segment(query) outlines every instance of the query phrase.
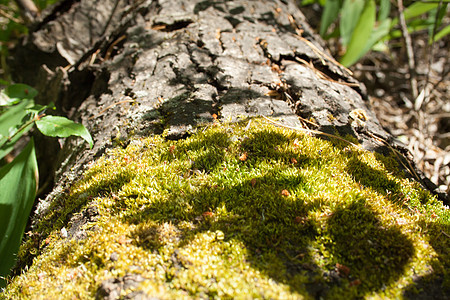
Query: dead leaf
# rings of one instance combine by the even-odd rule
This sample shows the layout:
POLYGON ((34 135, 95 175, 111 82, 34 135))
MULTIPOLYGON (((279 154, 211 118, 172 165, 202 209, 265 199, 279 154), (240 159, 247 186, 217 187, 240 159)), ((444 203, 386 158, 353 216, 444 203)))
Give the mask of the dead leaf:
POLYGON ((209 211, 205 211, 207 212, 202 213, 202 215, 204 218, 213 217, 214 213, 209 211))
POLYGON ((290 196, 290 194, 288 190, 284 189, 281 191, 281 194, 284 196, 290 196))
POLYGON ((347 277, 348 276, 350 272, 350 268, 344 265, 342 265, 338 263, 336 263, 336 268, 340 275, 343 276, 347 277))
POLYGON ((361 284, 361 280, 360 279, 356 279, 352 281, 351 281, 349 285, 352 286, 356 286, 361 284))
POLYGON ((244 152, 239 158, 240 161, 246 161, 248 157, 248 156, 247 152, 244 152))

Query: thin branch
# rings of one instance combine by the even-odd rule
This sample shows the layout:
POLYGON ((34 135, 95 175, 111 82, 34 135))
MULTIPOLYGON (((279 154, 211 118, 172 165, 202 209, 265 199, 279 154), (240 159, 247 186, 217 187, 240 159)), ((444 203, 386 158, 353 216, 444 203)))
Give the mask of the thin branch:
POLYGON ((416 75, 416 69, 413 51, 412 43, 411 38, 408 31, 404 15, 404 9, 402 0, 397 0, 399 17, 399 22, 401 29, 402 34, 405 42, 406 51, 408 60, 408 64, 410 76, 410 81, 412 93, 413 98, 416 99, 418 96, 418 89, 416 75))
POLYGON ((40 14, 38 9, 35 4, 32 0, 15 0, 16 4, 17 4, 21 11, 21 13, 24 19, 27 23, 33 23, 35 20, 39 15, 40 14))
POLYGON ((1 8, 0 9, 0 15, 16 23, 17 23, 21 24, 22 22, 22 21, 16 18, 5 11, 1 8))

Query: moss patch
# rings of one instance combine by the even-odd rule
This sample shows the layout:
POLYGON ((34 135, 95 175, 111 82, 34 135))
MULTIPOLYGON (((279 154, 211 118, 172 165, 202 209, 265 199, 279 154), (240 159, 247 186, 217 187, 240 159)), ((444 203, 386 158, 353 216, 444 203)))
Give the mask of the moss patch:
POLYGON ((92 166, 81 181, 74 185, 54 206, 36 234, 23 245, 19 262, 26 263, 34 259, 26 272, 12 279, 4 292, 5 298, 90 298, 110 292, 113 287, 120 296, 142 293, 164 299, 203 298, 271 298, 276 299, 382 297, 394 298, 415 295, 432 285, 437 296, 445 294, 449 287, 450 211, 416 183, 403 177, 393 159, 359 149, 339 141, 327 141, 282 128, 278 128, 256 119, 249 124, 220 124, 198 129, 196 134, 184 140, 167 142, 161 135, 134 141, 125 149, 118 148, 109 152, 92 166), (125 284, 130 276, 139 276, 132 284, 125 284))

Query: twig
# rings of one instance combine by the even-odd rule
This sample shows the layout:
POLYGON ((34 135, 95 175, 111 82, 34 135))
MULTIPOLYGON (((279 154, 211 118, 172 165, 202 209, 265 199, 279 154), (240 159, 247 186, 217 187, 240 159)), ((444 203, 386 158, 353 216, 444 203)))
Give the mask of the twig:
POLYGON ((429 85, 434 86, 428 81, 430 80, 431 66, 433 62, 434 56, 434 41, 433 41, 435 37, 438 25, 438 16, 442 6, 442 0, 440 0, 436 11, 436 14, 433 26, 433 29, 431 37, 430 36, 431 43, 429 46, 429 52, 428 50, 429 56, 427 70, 425 81, 425 88, 424 103, 428 102, 428 99, 430 95, 429 91, 435 88, 430 89, 426 90, 429 85))
POLYGON ((315 68, 312 62, 308 62, 298 57, 295 57, 296 61, 300 62, 301 63, 312 70, 319 78, 325 80, 335 83, 347 86, 354 87, 358 87, 359 85, 359 83, 352 83, 337 81, 332 79, 324 73, 315 68))
POLYGON ((94 119, 102 115, 103 113, 117 105, 127 103, 133 103, 136 101, 132 99, 126 99, 128 100, 124 100, 116 102, 103 109, 97 114, 93 116, 89 117, 89 121, 90 120, 94 119))
POLYGON ((38 9, 34 2, 31 0, 15 0, 16 3, 20 9, 22 15, 24 19, 27 23, 33 23, 39 15, 40 14, 38 9))
POLYGON ((16 23, 20 23, 19 24, 23 23, 22 21, 16 18, 5 11, 1 8, 0 9, 0 15, 16 23))
POLYGON ((418 96, 418 91, 416 75, 416 70, 414 57, 411 38, 408 31, 404 15, 404 9, 402 0, 397 0, 399 17, 399 22, 401 29, 402 34, 405 42, 406 51, 408 60, 408 65, 410 77, 410 82, 412 91, 412 95, 415 100, 418 96))
POLYGON ((289 14, 288 17, 290 23, 294 30, 296 31, 297 35, 296 37, 308 45, 311 49, 318 57, 322 62, 323 66, 325 63, 323 59, 324 58, 330 62, 341 68, 346 71, 349 75, 353 75, 352 71, 347 68, 325 53, 312 43, 303 37, 302 36, 302 32, 303 32, 297 24, 293 16, 289 14))
MULTIPOLYGON (((421 182, 420 178, 407 158, 397 150, 392 147, 387 141, 368 132, 367 133, 368 135, 382 143, 386 145, 394 154, 402 165, 406 169, 415 177, 418 182, 421 182), (404 158, 408 164, 407 167, 400 158, 400 156, 404 158)), ((359 149, 362 149, 362 146, 353 143, 345 139, 335 135, 326 133, 321 131, 308 129, 289 126, 279 123, 268 118, 263 115, 260 116, 265 119, 271 123, 276 125, 282 127, 295 130, 300 131, 322 135, 337 139, 345 142, 359 149)))
POLYGON ((362 149, 362 147, 347 140, 338 136, 324 132, 316 130, 294 127, 282 124, 272 120, 263 115, 260 115, 269 122, 275 125, 286 128, 294 130, 317 134, 326 136, 340 140, 349 144, 356 147, 357 148, 362 149))

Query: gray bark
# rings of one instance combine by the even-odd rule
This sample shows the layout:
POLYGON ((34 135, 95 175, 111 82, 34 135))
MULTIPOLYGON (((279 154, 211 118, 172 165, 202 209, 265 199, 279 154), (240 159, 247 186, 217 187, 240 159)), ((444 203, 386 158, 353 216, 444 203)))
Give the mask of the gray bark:
MULTIPOLYGON (((58 201, 67 186, 81 175, 90 162, 118 143, 126 143, 130 138, 149 135, 167 130, 169 138, 177 139, 185 137, 194 126, 213 121, 214 115, 224 121, 235 121, 242 117, 266 116, 279 119, 288 126, 301 126, 307 118, 319 125, 310 129, 354 135, 369 150, 383 149, 376 136, 392 143, 392 138, 381 127, 368 105, 364 89, 347 70, 329 58, 321 40, 310 28, 296 5, 290 1, 242 1, 191 1, 183 0, 173 1, 79 0, 62 2, 43 15, 30 34, 17 49, 11 63, 17 81, 33 85, 41 92, 37 100, 41 103, 55 102, 59 111, 83 123, 91 133, 96 144, 90 151, 81 139, 66 139, 57 157, 46 162, 56 170, 54 190, 38 204, 34 220, 39 220, 51 202, 58 201), (368 118, 364 124, 357 124, 349 115, 357 109, 364 111, 368 118)), ((55 149, 44 149, 48 144, 40 144, 41 153, 53 153, 55 149)))

